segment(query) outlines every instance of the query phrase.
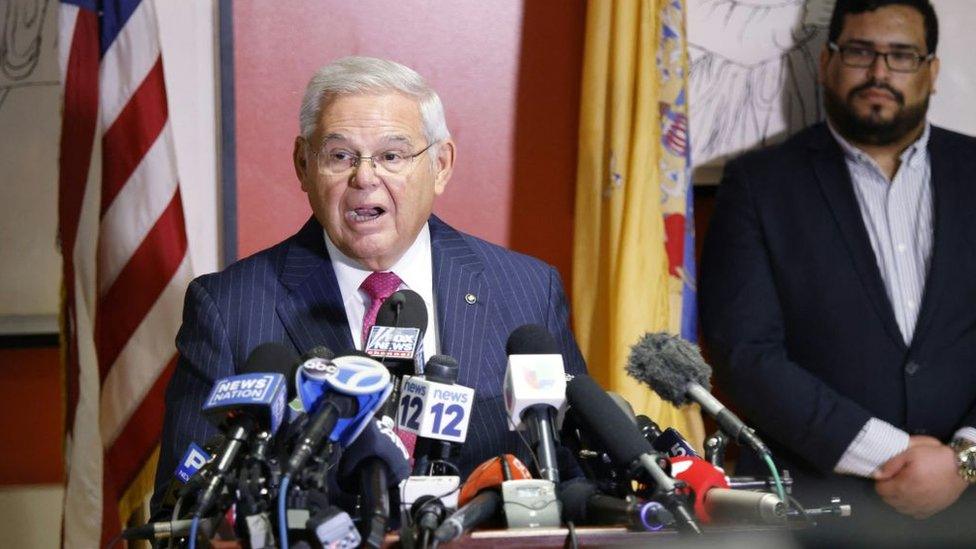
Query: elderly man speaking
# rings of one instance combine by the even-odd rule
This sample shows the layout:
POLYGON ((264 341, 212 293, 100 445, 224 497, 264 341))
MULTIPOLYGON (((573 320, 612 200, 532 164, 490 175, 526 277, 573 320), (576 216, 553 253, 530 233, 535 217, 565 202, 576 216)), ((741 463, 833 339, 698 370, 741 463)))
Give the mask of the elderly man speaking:
POLYGON ((464 477, 478 463, 504 452, 526 455, 517 435, 509 430, 501 389, 506 366, 505 342, 512 331, 525 324, 541 324, 556 338, 568 374, 585 373, 585 365, 569 328, 566 298, 557 270, 540 261, 491 244, 451 228, 431 213, 435 198, 444 192, 451 178, 457 147, 448 130, 440 98, 414 70, 388 60, 349 56, 317 70, 307 86, 299 117, 301 134, 295 139, 293 158, 296 174, 314 214, 297 234, 218 273, 202 276, 191 283, 186 294, 183 323, 176 341, 180 359, 166 394, 167 410, 157 477, 157 488, 169 480, 181 454, 192 441, 200 445, 215 432, 199 412, 215 380, 235 374, 256 345, 276 341, 301 354, 321 344, 335 351, 363 348, 363 332, 375 318, 375 304, 398 289, 412 289, 425 299, 430 320, 424 343, 427 356, 440 352, 454 357, 460 365, 458 384, 476 389, 467 441, 461 449, 459 467, 464 477))

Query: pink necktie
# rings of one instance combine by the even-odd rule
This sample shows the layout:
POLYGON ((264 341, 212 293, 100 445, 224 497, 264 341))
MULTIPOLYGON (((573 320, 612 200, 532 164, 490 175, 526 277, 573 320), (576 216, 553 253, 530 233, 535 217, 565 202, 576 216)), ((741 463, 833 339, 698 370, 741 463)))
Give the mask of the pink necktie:
MULTIPOLYGON (((390 297, 401 285, 402 281, 394 272, 372 272, 359 287, 370 297, 370 304, 364 315, 362 338, 363 349, 368 341, 369 332, 375 323, 378 311, 384 301, 390 297)), ((416 434, 396 429, 397 434, 412 457, 416 441, 416 434)))
POLYGON ((396 292, 402 282, 400 278, 394 273, 390 272, 372 272, 363 282, 360 287, 370 298, 370 303, 365 313, 363 321, 362 344, 364 349, 368 340, 369 333, 376 321, 377 313, 383 302, 396 292))

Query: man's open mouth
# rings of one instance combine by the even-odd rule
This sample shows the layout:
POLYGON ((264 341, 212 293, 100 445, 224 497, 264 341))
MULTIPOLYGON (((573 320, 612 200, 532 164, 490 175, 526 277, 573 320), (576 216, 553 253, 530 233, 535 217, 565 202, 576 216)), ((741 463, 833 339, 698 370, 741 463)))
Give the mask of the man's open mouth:
POLYGON ((368 222, 377 219, 385 213, 384 209, 375 205, 374 207, 363 207, 355 208, 347 212, 347 217, 352 221, 357 223, 368 222))

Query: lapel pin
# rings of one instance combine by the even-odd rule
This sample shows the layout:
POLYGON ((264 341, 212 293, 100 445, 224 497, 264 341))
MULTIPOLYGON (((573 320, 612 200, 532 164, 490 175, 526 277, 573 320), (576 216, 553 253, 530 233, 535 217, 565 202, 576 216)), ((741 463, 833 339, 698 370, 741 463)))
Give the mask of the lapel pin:
POLYGON ((469 293, 465 295, 465 301, 470 305, 476 304, 477 298, 474 294, 470 293, 469 293))

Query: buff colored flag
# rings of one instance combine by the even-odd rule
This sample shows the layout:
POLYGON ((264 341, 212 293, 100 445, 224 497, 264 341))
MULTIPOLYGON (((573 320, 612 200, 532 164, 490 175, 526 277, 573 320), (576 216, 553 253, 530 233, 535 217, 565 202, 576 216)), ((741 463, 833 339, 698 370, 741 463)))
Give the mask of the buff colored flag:
POLYGON ((705 436, 698 406, 677 408, 661 400, 651 389, 627 376, 624 369, 632 345, 646 332, 668 331, 694 341, 696 336, 695 314, 693 224, 684 221, 692 218, 687 129, 687 56, 684 38, 683 0, 618 0, 589 2, 587 15, 580 123, 579 160, 576 197, 573 284, 573 309, 577 338, 592 374, 608 389, 620 393, 640 413, 646 414, 664 427, 674 427, 699 449, 705 436))

